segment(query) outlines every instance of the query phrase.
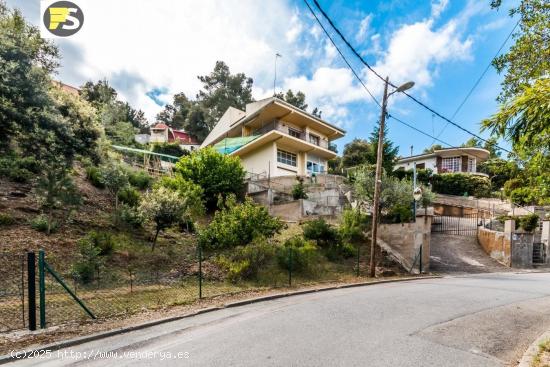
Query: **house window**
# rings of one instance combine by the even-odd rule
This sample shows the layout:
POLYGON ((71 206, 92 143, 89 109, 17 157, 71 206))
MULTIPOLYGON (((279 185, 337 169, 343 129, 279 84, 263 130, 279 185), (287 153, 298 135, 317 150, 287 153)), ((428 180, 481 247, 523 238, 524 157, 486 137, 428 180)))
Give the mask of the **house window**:
POLYGON ((468 158, 468 172, 476 172, 476 158, 468 158))
POLYGON ((280 164, 281 163, 296 167, 297 165, 296 154, 281 150, 277 149, 277 160, 280 164))
POLYGON ((309 134, 309 142, 316 145, 320 145, 320 140, 319 136, 313 135, 314 134, 309 134))
POLYGON ((293 137, 300 139, 301 133, 301 131, 294 129, 289 127, 288 130, 288 134, 293 137))
POLYGON ((323 164, 309 161, 307 163, 307 170, 308 172, 317 173, 321 173, 325 172, 325 168, 323 164))
POLYGON ((448 158, 443 158, 442 161, 441 167, 444 172, 460 172, 461 157, 450 157, 448 158))

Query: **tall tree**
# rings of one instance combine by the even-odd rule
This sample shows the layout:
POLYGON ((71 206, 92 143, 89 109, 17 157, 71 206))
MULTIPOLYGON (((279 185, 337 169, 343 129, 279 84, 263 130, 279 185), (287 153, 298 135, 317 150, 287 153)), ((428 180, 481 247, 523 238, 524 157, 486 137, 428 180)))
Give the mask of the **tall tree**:
MULTIPOLYGON (((392 174, 397 155, 399 150, 389 138, 388 135, 389 130, 387 124, 384 130, 383 153, 382 151, 383 159, 383 163, 382 165, 386 172, 390 175, 392 174)), ((375 164, 376 162, 380 127, 377 124, 370 136, 369 140, 371 151, 369 155, 370 163, 375 164)))
POLYGON ((48 93, 51 81, 49 75, 58 65, 59 52, 54 44, 41 38, 38 29, 26 22, 20 11, 9 9, 3 0, 0 0, 0 137, 0 150, 7 149, 14 136, 21 133, 28 134, 29 130, 41 120, 46 118, 44 111, 51 103, 48 93))
POLYGON ((213 70, 209 75, 197 76, 203 85, 197 96, 197 100, 208 111, 208 118, 216 123, 229 107, 233 107, 244 110, 246 105, 253 101, 252 92, 253 79, 247 76, 243 73, 231 74, 229 67, 222 61, 217 61, 213 70))
POLYGON ((157 116, 157 120, 166 124, 170 126, 175 129, 184 129, 189 132, 187 126, 187 120, 189 113, 191 109, 195 103, 192 101, 190 101, 184 93, 179 93, 174 95, 172 104, 167 104, 161 112, 157 116))
MULTIPOLYGON (((493 65, 499 73, 505 72, 502 84, 502 90, 497 100, 502 103, 507 102, 515 96, 522 93, 525 87, 532 85, 534 81, 540 78, 547 77, 550 69, 550 38, 548 31, 550 20, 550 6, 547 0, 521 0, 518 5, 509 11, 510 16, 520 15, 519 30, 513 34, 515 42, 508 52, 496 57, 493 61, 493 65)), ((492 0, 491 6, 498 9, 501 5, 502 0, 492 0)))
POLYGON ((292 105, 302 110, 306 111, 306 110, 308 106, 305 102, 305 98, 306 98, 305 94, 303 92, 299 91, 295 93, 290 89, 288 89, 285 95, 282 91, 274 95, 276 97, 283 100, 292 105))
POLYGON ((344 146, 343 154, 342 159, 342 165, 346 168, 353 167, 368 163, 371 163, 369 156, 371 151, 371 147, 369 141, 364 139, 355 138, 349 143, 344 146))

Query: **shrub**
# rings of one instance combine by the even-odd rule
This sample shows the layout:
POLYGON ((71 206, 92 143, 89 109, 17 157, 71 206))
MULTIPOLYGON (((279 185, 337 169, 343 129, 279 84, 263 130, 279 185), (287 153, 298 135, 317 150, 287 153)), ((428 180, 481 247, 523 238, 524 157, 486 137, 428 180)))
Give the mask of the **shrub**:
POLYGON ((103 256, 110 255, 114 250, 116 246, 116 243, 111 233, 100 231, 90 231, 84 240, 88 241, 95 247, 99 250, 98 255, 103 256))
POLYGON ((277 249, 277 259, 279 266, 286 270, 290 270, 304 273, 311 272, 319 262, 319 258, 320 254, 316 245, 311 241, 306 241, 302 236, 296 236, 285 241, 284 245, 277 249))
POLYGON ((49 220, 47 215, 41 214, 31 220, 31 227, 36 230, 42 232, 46 232, 47 234, 49 229, 49 233, 53 233, 57 230, 58 226, 58 222, 54 220, 49 220))
POLYGON ((178 143, 174 143, 156 143, 152 145, 152 151, 158 153, 165 154, 177 157, 179 157, 190 154, 186 150, 182 149, 178 143))
POLYGON ((176 174, 181 176, 182 178, 198 185, 203 189, 203 198, 208 209, 215 210, 220 195, 225 198, 228 194, 233 194, 238 197, 242 197, 244 192, 244 181, 245 171, 240 162, 239 158, 227 155, 223 155, 211 147, 194 151, 192 154, 182 157, 176 165, 175 170, 176 174))
POLYGON ((40 166, 37 160, 33 157, 25 157, 21 158, 14 155, 7 155, 6 157, 0 159, 0 176, 6 177, 11 180, 15 182, 22 183, 26 183, 30 181, 36 174, 40 173, 40 166))
POLYGON ((255 279, 257 276, 259 271, 273 259, 275 254, 275 247, 263 239, 260 239, 246 246, 239 246, 234 249, 229 257, 221 256, 218 260, 219 264, 226 269, 228 279, 233 282, 241 280, 255 279))
POLYGON ((532 232, 536 229, 538 225, 539 219, 538 215, 533 213, 528 215, 519 217, 518 221, 521 228, 528 232, 532 232))
POLYGON ((369 230, 370 226, 370 217, 362 213, 358 210, 350 209, 346 209, 342 214, 342 222, 339 228, 340 236, 343 240, 354 243, 361 242, 364 238, 363 232, 369 230))
POLYGON ((29 157, 25 157, 16 159, 16 164, 19 168, 24 169, 35 174, 41 173, 40 164, 34 157, 30 156, 29 157))
MULTIPOLYGON (((427 169, 417 169, 417 182, 424 185, 428 185, 431 181, 432 176, 434 172, 429 168, 427 169)), ((413 169, 406 170, 402 169, 398 169, 391 174, 401 180, 404 179, 411 181, 413 181, 414 177, 414 173, 413 169)))
POLYGON ((10 215, 6 213, 0 213, 0 225, 4 225, 6 226, 14 224, 16 222, 14 218, 10 215))
POLYGON ((149 174, 143 171, 130 171, 129 174, 128 178, 130 185, 131 185, 136 188, 142 190, 144 190, 150 187, 152 183, 153 179, 149 174))
POLYGON ((506 197, 510 197, 513 190, 525 186, 522 180, 520 179, 514 178, 505 182, 503 187, 504 189, 504 194, 506 197))
POLYGON ((130 186, 126 186, 125 188, 121 189, 118 193, 118 200, 122 203, 127 205, 131 207, 135 207, 139 204, 140 198, 140 194, 137 190, 130 186))
POLYGON ((527 187, 520 187, 512 190, 509 196, 511 202, 518 205, 527 205, 536 203, 537 199, 536 195, 531 188, 527 187))
POLYGON ((438 193, 452 195, 472 195, 476 197, 490 197, 491 191, 491 186, 488 178, 481 176, 459 173, 446 173, 442 174, 433 175, 433 191, 438 193))
POLYGON ((307 199, 308 197, 305 191, 305 189, 303 183, 303 178, 299 177, 297 177, 297 183, 293 186, 292 191, 292 195, 294 200, 303 199, 307 199))
POLYGON ((102 177, 101 172, 99 168, 95 166, 90 166, 86 168, 86 176, 92 185, 98 188, 103 189, 105 188, 105 184, 102 177))
POLYGON ((337 230, 323 219, 322 218, 306 222, 303 226, 303 230, 304 238, 306 239, 315 241, 317 245, 321 248, 327 248, 339 242, 339 235, 337 230))
POLYGON ((90 236, 90 234, 78 241, 78 246, 80 255, 80 259, 72 266, 72 271, 75 277, 83 284, 90 284, 94 279, 96 274, 99 275, 100 270, 104 267, 104 260, 101 254, 102 250, 96 245, 96 241, 94 239, 94 235, 90 236))
POLYGON ((26 169, 22 168, 14 168, 10 173, 8 177, 15 182, 20 183, 26 183, 30 181, 34 175, 33 173, 26 169))
POLYGON ((135 207, 131 207, 123 203, 119 208, 118 215, 121 221, 125 223, 134 228, 138 228, 142 226, 144 220, 139 211, 135 207))
POLYGON ((257 238, 262 237, 268 238, 279 232, 283 227, 283 223, 277 218, 270 215, 265 207, 254 203, 251 198, 246 198, 245 203, 237 204, 234 196, 230 196, 226 201, 225 207, 215 213, 213 220, 206 228, 199 233, 199 244, 206 249, 216 249, 231 248, 248 244, 257 238))
POLYGON ((412 202, 410 207, 408 206, 399 204, 392 207, 389 211, 384 217, 384 220, 393 223, 405 223, 413 221, 413 217, 412 202))

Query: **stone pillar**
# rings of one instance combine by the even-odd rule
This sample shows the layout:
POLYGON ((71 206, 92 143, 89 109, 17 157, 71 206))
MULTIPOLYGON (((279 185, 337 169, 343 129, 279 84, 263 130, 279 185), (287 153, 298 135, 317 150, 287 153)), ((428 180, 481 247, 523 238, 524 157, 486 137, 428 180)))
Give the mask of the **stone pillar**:
POLYGON ((515 232, 515 220, 511 219, 507 220, 506 220, 504 224, 504 233, 510 235, 515 232))
POLYGON ((549 246, 550 248, 550 220, 544 220, 542 225, 541 242, 544 244, 546 253, 546 263, 549 264, 550 262, 550 251, 549 246))
POLYGON ((429 208, 425 209, 418 209, 416 219, 416 225, 418 233, 421 233, 422 255, 422 272, 429 272, 430 266, 430 255, 431 233, 431 227, 433 215, 433 208, 429 208))

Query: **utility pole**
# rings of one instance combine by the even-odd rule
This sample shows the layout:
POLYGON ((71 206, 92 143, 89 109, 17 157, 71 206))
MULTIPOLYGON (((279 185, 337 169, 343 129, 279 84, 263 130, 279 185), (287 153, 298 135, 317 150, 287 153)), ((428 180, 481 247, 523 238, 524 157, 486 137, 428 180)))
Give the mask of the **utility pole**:
POLYGON ((413 87, 415 82, 410 81, 399 86, 395 90, 388 94, 389 77, 386 77, 385 82, 383 99, 381 109, 377 154, 374 194, 374 201, 372 211, 372 237, 371 241, 369 275, 371 277, 375 277, 375 251, 377 238, 379 206, 381 185, 382 168, 383 158, 384 133, 387 103, 388 97, 397 92, 403 92, 413 87))
POLYGON ((375 251, 377 238, 378 220, 379 206, 382 170, 383 150, 384 134, 386 113, 386 109, 388 94, 388 77, 386 77, 381 112, 378 142, 377 155, 375 179, 374 196, 374 201, 372 211, 372 235, 370 253, 369 277, 375 277, 375 251))

